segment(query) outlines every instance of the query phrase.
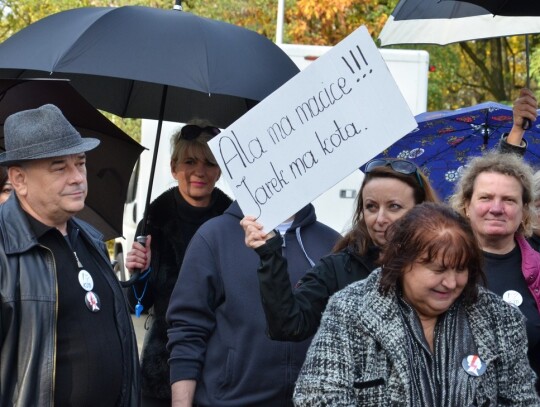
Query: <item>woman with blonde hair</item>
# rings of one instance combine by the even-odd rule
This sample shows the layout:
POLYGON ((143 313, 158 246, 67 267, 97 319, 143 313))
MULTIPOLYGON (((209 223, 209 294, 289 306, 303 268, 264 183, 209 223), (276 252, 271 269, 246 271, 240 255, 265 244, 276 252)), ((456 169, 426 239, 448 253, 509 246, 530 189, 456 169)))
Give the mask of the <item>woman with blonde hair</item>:
MULTIPOLYGON (((149 207, 146 231, 148 235, 147 245, 151 247, 151 257, 147 248, 135 242, 127 257, 126 266, 130 272, 137 268, 143 271, 138 282, 126 290, 129 303, 140 312, 141 308, 150 311, 148 327, 141 356, 142 407, 171 406, 171 392, 168 363, 169 353, 166 349, 168 327, 165 316, 170 298, 177 279, 187 246, 198 228, 206 221, 223 213, 232 202, 230 198, 215 186, 221 172, 207 143, 213 137, 220 133, 219 129, 203 121, 196 121, 184 126, 171 137, 171 154, 170 167, 173 178, 177 181, 177 185, 166 191, 154 200, 149 207)), ((140 223, 137 231, 138 235, 142 227, 140 223)))
POLYGON ((456 193, 450 198, 450 203, 454 209, 469 219, 483 253, 484 267, 487 278, 487 287, 502 297, 508 303, 519 308, 526 318, 526 325, 529 342, 529 361, 536 374, 540 374, 540 256, 525 239, 531 236, 537 222, 533 199, 533 170, 519 155, 490 152, 483 156, 472 159, 466 167, 457 186, 456 193))

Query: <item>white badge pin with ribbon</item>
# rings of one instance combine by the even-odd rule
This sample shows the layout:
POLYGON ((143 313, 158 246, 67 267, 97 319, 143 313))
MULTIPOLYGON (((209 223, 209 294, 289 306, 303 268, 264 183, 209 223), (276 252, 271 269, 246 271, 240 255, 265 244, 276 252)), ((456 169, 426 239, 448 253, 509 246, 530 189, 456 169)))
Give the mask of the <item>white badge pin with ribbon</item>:
POLYGON ((472 376, 480 376, 484 374, 487 368, 487 364, 477 355, 469 355, 464 357, 462 361, 462 366, 466 373, 472 376))

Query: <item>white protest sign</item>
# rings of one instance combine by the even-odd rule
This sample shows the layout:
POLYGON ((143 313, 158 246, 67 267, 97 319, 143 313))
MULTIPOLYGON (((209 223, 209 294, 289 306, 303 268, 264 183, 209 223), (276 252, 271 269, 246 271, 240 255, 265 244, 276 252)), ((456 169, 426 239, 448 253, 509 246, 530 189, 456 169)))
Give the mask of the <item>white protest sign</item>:
POLYGON ((417 127, 417 123, 366 28, 362 26, 269 96, 212 140, 209 145, 244 214, 256 216, 267 232, 272 229, 382 151, 403 135, 417 127))

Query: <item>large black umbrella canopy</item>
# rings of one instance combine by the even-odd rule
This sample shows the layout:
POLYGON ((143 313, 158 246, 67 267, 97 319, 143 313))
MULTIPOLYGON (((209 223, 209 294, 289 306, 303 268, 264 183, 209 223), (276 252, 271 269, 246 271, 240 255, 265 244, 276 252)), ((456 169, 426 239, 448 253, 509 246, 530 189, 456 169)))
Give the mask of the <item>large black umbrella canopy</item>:
POLYGON ((477 5, 496 15, 509 16, 540 16, 540 2, 533 0, 459 0, 461 1, 477 5))
POLYGON ((444 45, 464 41, 536 33, 540 32, 540 19, 533 17, 521 17, 495 16, 484 8, 464 1, 446 0, 400 0, 382 30, 379 37, 382 46, 402 44, 433 44, 444 45))
POLYGON ((74 87, 96 107, 123 117, 158 119, 180 122, 186 122, 196 117, 204 117, 220 128, 227 127, 257 102, 265 98, 298 72, 298 68, 282 50, 268 39, 254 32, 234 25, 197 16, 187 12, 135 6, 115 7, 78 8, 51 15, 23 29, 0 44, 0 68, 2 77, 33 77, 46 75, 71 79, 74 87), (163 85, 168 85, 166 103, 162 107, 163 85))
MULTIPOLYGON (((187 122, 195 118, 203 118, 222 128, 226 127, 300 71, 289 57, 276 45, 266 38, 252 31, 230 24, 200 17, 183 11, 134 6, 116 7, 77 8, 51 15, 28 26, 0 44, 0 77, 40 77, 45 76, 69 78, 76 89, 95 107, 123 117, 155 119, 159 120, 149 187, 151 191, 162 121, 187 122)), ((149 190, 147 204, 151 195, 149 190)))
POLYGON ((33 77, 47 75, 71 79, 74 87, 96 107, 123 117, 157 119, 158 123, 143 222, 145 226, 153 181, 162 121, 187 122, 195 118, 203 118, 222 128, 226 127, 300 71, 292 61, 276 44, 252 31, 226 23, 200 17, 182 11, 133 6, 116 8, 84 8, 69 10, 49 16, 27 27, 0 44, 0 77, 33 77))
POLYGON ((103 233, 105 241, 122 235, 122 216, 130 177, 137 160, 144 148, 111 122, 82 97, 70 84, 68 80, 42 80, 0 79, 0 151, 5 151, 3 127, 6 117, 18 111, 36 108, 49 103, 56 105, 72 125, 85 137, 98 138, 101 142, 97 148, 87 152, 87 174, 89 189, 84 209, 76 216, 87 221, 103 233))

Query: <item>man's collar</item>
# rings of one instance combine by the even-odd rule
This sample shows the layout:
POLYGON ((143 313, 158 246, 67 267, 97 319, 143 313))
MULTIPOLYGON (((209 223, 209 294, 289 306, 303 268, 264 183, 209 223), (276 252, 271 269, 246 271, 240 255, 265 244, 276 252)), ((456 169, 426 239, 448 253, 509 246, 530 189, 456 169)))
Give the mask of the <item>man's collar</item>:
MULTIPOLYGON (((37 239, 41 238, 44 235, 51 230, 59 230, 54 227, 49 226, 41 222, 35 218, 27 212, 23 210, 24 213, 29 221, 30 227, 34 233, 37 239)), ((74 229, 70 219, 67 224, 68 234, 70 233, 70 230, 74 229)))

